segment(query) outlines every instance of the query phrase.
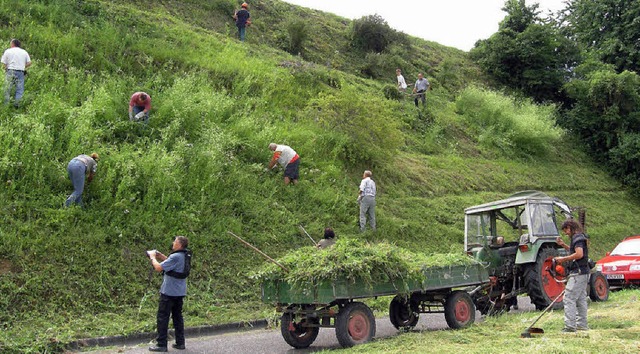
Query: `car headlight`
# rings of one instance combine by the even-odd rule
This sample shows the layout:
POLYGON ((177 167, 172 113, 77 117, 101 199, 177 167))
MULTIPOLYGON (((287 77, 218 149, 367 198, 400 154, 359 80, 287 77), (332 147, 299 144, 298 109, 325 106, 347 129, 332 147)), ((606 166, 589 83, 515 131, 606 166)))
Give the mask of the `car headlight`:
POLYGON ((632 264, 630 267, 630 271, 640 271, 640 264, 632 264))
POLYGON ((602 266, 601 264, 596 264, 595 268, 596 270, 597 271, 602 272, 603 267, 602 266))

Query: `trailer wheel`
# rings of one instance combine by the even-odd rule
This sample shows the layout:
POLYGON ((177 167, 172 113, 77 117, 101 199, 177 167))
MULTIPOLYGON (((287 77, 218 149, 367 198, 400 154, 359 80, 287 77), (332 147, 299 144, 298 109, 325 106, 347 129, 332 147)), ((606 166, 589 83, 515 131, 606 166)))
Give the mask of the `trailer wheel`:
MULTIPOLYGON (((552 265, 552 259, 559 254, 557 249, 553 248, 544 248, 539 251, 536 262, 528 266, 525 271, 525 283, 528 294, 537 310, 544 310, 564 289, 564 284, 556 281, 549 270, 552 265)), ((560 296, 552 306, 552 309, 563 309, 563 296, 560 296)))
POLYGON ((419 318, 419 313, 415 312, 411 307, 409 300, 404 296, 396 295, 392 300, 389 307, 389 312, 390 320, 393 326, 397 329, 411 329, 417 325, 419 318))
POLYGON ((590 275, 589 286, 589 296, 592 301, 607 301, 609 294, 609 285, 607 280, 605 276, 600 272, 596 272, 590 275))
POLYGON ((464 291, 459 290, 451 293, 446 299, 444 309, 446 322, 450 328, 455 329, 464 328, 475 322, 475 306, 470 295, 464 291))
POLYGON ((318 325, 319 323, 318 319, 303 318, 296 322, 296 317, 293 313, 284 312, 281 318, 281 333, 285 341, 294 348, 307 348, 314 342, 318 335, 320 327, 316 326, 311 327, 307 324, 318 325))
POLYGON ((352 302, 347 304, 340 311, 337 316, 335 324, 336 337, 342 347, 351 347, 357 344, 365 343, 369 341, 375 336, 376 328, 375 318, 369 307, 362 303, 358 302, 352 302))

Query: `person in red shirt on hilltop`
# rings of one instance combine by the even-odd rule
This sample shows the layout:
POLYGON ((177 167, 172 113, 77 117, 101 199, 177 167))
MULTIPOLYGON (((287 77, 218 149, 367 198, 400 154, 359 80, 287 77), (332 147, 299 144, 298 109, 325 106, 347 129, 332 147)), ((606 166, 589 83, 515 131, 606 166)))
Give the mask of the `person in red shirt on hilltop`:
POLYGON ((294 185, 298 183, 300 157, 292 148, 286 145, 279 145, 272 143, 268 145, 270 150, 275 151, 267 169, 271 170, 277 162, 285 169, 284 174, 284 182, 286 186, 292 181, 294 185))
POLYGON ((151 97, 147 93, 143 92, 135 92, 131 97, 129 104, 129 117, 130 121, 142 121, 147 125, 149 117, 149 112, 151 108, 151 97))

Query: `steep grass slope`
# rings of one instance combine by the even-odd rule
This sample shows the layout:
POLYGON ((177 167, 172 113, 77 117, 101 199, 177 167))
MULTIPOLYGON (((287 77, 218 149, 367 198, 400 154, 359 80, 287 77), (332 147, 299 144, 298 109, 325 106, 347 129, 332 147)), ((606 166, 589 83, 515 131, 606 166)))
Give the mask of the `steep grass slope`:
POLYGON ((83 337, 153 330, 159 276, 151 276, 144 249, 167 250, 176 233, 189 236, 195 256, 186 310, 189 325, 255 318, 271 310, 259 304, 259 287, 246 275, 264 260, 225 234, 230 229, 271 255, 278 256, 310 242, 296 228, 301 223, 317 238, 325 225, 333 226, 339 236, 387 241, 426 253, 448 251, 462 242, 463 208, 526 189, 540 189, 576 205, 587 206, 595 255, 602 254, 622 236, 638 231, 635 223, 640 205, 553 125, 553 107, 539 107, 467 85, 478 75, 462 52, 413 38, 408 69, 428 71, 433 86, 427 110, 417 111, 410 100, 385 99, 384 91, 393 79, 377 81, 364 78, 359 68, 362 58, 347 46, 347 20, 272 1, 258 1, 253 4, 256 20, 247 44, 236 42, 227 21, 230 1, 39 1, 10 0, 0 3, 0 39, 21 38, 35 63, 29 72, 24 105, 19 109, 0 107, 0 220, 0 349, 4 352, 59 350, 67 341, 83 337), (309 62, 283 52, 267 38, 276 37, 269 24, 292 17, 309 18, 321 28, 308 47, 309 62), (72 157, 96 150, 101 156, 96 180, 85 190, 85 208, 61 208, 71 189, 65 166, 72 157), (378 233, 357 234, 357 187, 363 168, 373 169, 378 186, 378 233), (270 156, 267 144, 272 141, 292 145, 302 157, 300 185, 284 188, 281 173, 263 171, 270 156), (151 93, 154 108, 148 128, 127 121, 127 101, 132 92, 141 90, 151 93), (322 60, 330 53, 336 55, 328 68, 322 60))

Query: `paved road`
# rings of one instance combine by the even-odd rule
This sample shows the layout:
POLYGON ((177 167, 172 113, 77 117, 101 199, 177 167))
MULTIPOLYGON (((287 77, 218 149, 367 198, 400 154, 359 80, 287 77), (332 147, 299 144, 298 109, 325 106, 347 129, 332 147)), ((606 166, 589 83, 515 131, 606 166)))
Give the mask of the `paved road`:
MULTIPOLYGON (((310 353, 322 350, 340 348, 333 328, 322 328, 315 342, 307 349, 294 349, 285 343, 278 329, 258 329, 194 338, 187 338, 187 349, 181 351, 169 348, 170 352, 182 354, 263 354, 310 353)), ((419 331, 428 331, 444 329, 448 328, 443 314, 422 314, 418 323, 414 330, 419 331)), ((134 346, 119 347, 114 349, 93 351, 94 354, 113 354, 117 353, 132 354, 138 354, 149 353, 148 349, 149 343, 141 343, 134 346)), ((393 337, 399 333, 391 324, 388 318, 381 318, 376 320, 376 339, 393 337)), ((517 312, 535 310, 528 297, 519 297, 520 308, 517 312)), ((480 313, 476 311, 476 322, 482 321, 480 313)))

